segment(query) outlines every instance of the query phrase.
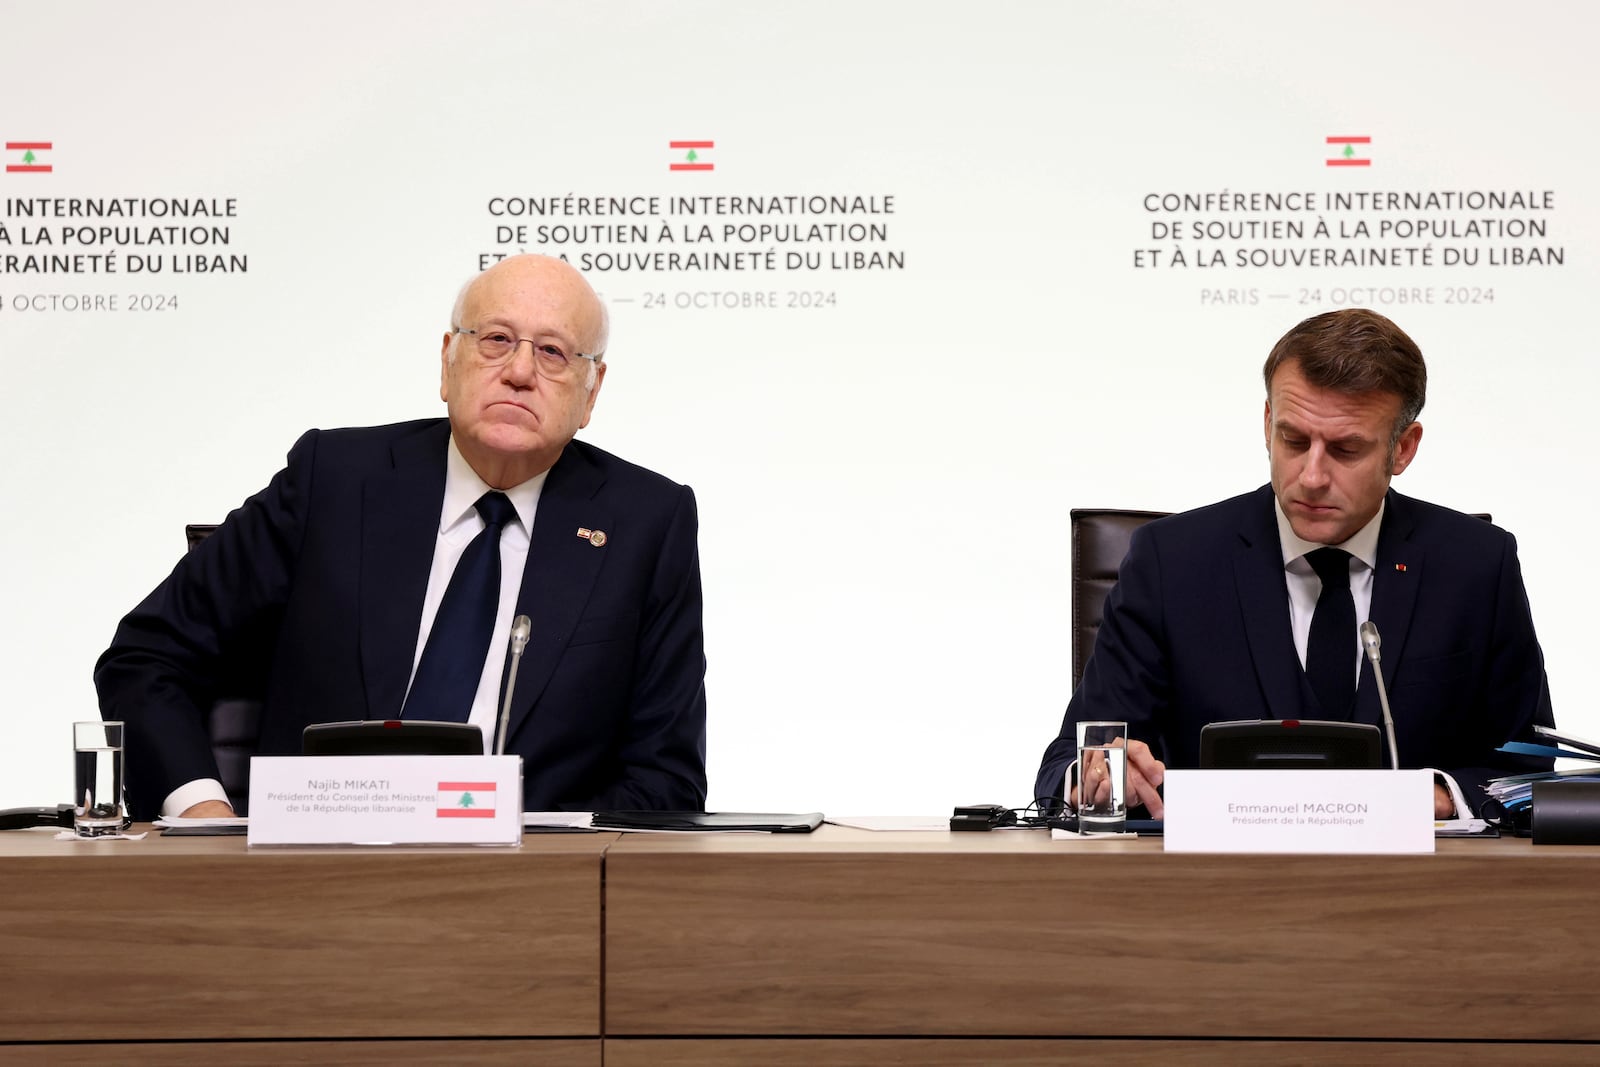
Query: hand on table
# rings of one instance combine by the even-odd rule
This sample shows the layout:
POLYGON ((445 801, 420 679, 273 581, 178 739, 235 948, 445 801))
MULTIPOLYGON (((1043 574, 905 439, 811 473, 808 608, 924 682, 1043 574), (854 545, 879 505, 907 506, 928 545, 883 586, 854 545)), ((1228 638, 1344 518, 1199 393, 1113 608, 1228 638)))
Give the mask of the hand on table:
POLYGON ((224 801, 208 800, 192 805, 181 813, 182 818, 202 819, 225 818, 232 818, 236 817, 231 805, 224 801))
POLYGON ((1458 814, 1455 803, 1445 786, 1436 781, 1434 791, 1434 818, 1438 820, 1456 818, 1458 814))

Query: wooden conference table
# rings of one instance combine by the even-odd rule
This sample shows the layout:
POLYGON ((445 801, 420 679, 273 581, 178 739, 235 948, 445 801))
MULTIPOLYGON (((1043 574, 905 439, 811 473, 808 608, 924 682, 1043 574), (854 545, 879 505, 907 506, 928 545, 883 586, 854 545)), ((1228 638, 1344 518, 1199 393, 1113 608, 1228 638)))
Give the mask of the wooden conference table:
POLYGON ((1438 855, 1385 857, 1167 855, 1156 840, 1057 844, 1041 832, 881 834, 831 827, 798 836, 530 835, 520 850, 247 850, 239 837, 74 844, 37 832, 0 834, 0 1062, 501 1062, 577 1064, 1042 1063, 1082 1057, 1181 1062, 1593 1062, 1600 1054, 1600 850, 1532 846, 1527 840, 1440 841, 1438 855))

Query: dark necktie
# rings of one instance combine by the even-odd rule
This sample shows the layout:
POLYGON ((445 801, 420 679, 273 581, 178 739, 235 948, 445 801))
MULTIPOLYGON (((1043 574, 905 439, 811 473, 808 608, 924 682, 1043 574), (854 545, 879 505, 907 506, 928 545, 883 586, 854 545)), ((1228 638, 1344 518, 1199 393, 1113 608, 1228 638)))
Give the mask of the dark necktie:
POLYGON ((1308 553, 1306 558, 1321 579, 1322 587, 1312 618, 1306 654, 1306 672, 1312 689, 1325 714, 1331 719, 1344 720, 1350 717, 1354 701, 1355 681, 1356 625, 1354 600, 1350 588, 1349 553, 1337 548, 1324 547, 1308 553))
POLYGON ((467 546, 456 565, 436 615, 402 713, 409 718, 461 722, 467 722, 488 655, 500 593, 501 575, 499 543, 505 525, 516 517, 515 507, 503 493, 491 491, 475 502, 476 509, 487 525, 467 546))

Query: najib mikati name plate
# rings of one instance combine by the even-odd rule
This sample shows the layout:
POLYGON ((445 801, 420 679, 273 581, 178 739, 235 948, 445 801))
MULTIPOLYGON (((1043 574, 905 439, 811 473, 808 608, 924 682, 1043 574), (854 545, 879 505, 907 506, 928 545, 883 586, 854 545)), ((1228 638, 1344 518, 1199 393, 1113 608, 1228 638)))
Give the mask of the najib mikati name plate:
POLYGON ((1433 774, 1426 770, 1168 770, 1164 779, 1164 848, 1169 851, 1229 853, 1326 853, 1330 854, 1425 853, 1434 852, 1433 774))
POLYGON ((248 845, 396 844, 419 845, 491 844, 521 845, 522 759, 517 756, 406 756, 254 757, 251 763, 248 845))

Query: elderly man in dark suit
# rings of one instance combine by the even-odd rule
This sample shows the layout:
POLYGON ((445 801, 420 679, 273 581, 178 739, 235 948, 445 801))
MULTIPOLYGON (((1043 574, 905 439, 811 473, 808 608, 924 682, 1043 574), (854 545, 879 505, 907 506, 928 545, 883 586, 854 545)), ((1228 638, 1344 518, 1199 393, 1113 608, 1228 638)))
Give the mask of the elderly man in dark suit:
POLYGON ((526 613, 533 623, 509 721, 505 751, 524 756, 525 810, 700 809, 705 801, 705 668, 695 500, 691 490, 572 438, 589 420, 606 374, 607 319, 603 305, 579 273, 559 259, 522 255, 499 262, 463 287, 441 347, 441 393, 449 418, 304 434, 268 487, 244 503, 122 622, 94 674, 104 716, 127 720, 127 783, 134 814, 229 815, 202 714, 216 697, 254 691, 264 697, 259 752, 297 754, 306 724, 363 718, 451 719, 478 724, 492 742, 506 662, 506 636, 513 616, 526 613))
MULTIPOLYGON (((1106 604, 1103 625, 1060 734, 1047 748, 1036 781, 1036 796, 1076 798, 1078 784, 1063 781, 1075 749, 1075 724, 1087 719, 1128 721, 1128 802, 1162 816, 1159 788, 1166 767, 1196 767, 1201 727, 1210 722, 1256 719, 1324 719, 1379 723, 1381 710, 1371 665, 1362 655, 1357 626, 1369 618, 1378 629, 1401 766, 1434 768, 1455 776, 1476 808, 1488 777, 1550 766, 1494 751, 1507 740, 1530 739, 1533 724, 1553 722, 1546 677, 1512 535, 1480 519, 1405 497, 1388 487, 1418 454, 1427 373, 1419 347, 1390 320, 1369 310, 1351 309, 1310 317, 1281 338, 1266 361, 1264 429, 1272 485, 1220 503, 1150 523, 1137 532, 1106 604)), ((1437 784, 1435 816, 1455 814, 1449 790, 1437 784)))

